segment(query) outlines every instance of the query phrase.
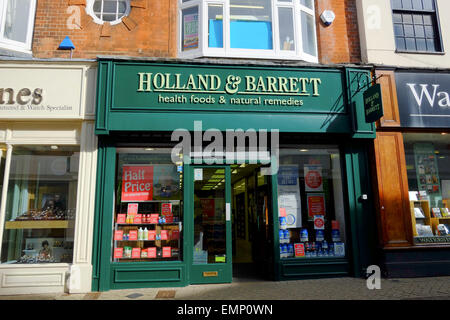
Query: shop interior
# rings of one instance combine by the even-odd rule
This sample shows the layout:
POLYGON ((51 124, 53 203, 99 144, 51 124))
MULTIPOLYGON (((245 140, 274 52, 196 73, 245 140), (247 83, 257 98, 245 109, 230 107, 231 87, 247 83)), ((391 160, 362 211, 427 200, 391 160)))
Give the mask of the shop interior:
POLYGON ((269 176, 265 176, 260 173, 261 165, 249 164, 231 165, 232 205, 232 240, 233 262, 233 277, 237 278, 256 279, 266 279, 270 277, 270 271, 271 261, 273 254, 272 210, 272 203, 271 184, 269 176))

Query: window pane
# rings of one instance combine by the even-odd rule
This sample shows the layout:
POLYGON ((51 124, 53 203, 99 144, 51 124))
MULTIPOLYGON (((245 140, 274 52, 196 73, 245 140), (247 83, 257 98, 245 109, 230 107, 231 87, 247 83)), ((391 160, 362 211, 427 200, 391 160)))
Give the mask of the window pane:
POLYGON ((293 9, 289 8, 279 8, 278 13, 279 13, 278 20, 279 18, 280 48, 282 50, 286 50, 295 51, 295 43, 294 24, 293 9))
POLYGON ((172 163, 171 148, 122 148, 117 150, 117 165, 114 228, 112 252, 112 258, 114 262, 138 262, 161 261, 173 261, 182 260, 182 239, 181 234, 183 217, 182 190, 182 183, 183 171, 182 162, 172 163))
POLYGON ((115 14, 117 10, 118 1, 117 0, 113 1, 104 0, 103 3, 103 13, 113 13, 115 14))
POLYGON ((295 258, 301 252, 303 257, 313 258, 330 257, 345 257, 345 246, 346 242, 345 223, 344 193, 341 175, 341 161, 337 147, 326 147, 307 145, 294 149, 280 149, 280 165, 278 173, 278 191, 280 254, 282 258, 295 258))
POLYGON ((403 27, 403 25, 399 24, 394 24, 394 35, 397 36, 404 36, 403 27))
POLYGON ((392 5, 392 9, 400 9, 402 8, 402 4, 401 0, 393 0, 391 1, 392 5))
POLYGON ((414 29, 413 25, 404 25, 404 30, 405 36, 410 37, 414 37, 414 29))
POLYGON ((54 151, 50 146, 15 146, 12 153, 6 209, 5 226, 2 247, 1 263, 45 263, 72 262, 75 211, 77 199, 77 185, 79 161, 79 147, 60 147, 54 151))
POLYGON ((427 51, 433 52, 437 51, 436 43, 435 39, 428 39, 426 40, 427 44, 427 51))
POLYGON ((209 47, 218 48, 223 48, 223 6, 221 5, 214 4, 208 6, 208 20, 209 34, 208 41, 209 47))
POLYGON ((406 45, 405 40, 406 39, 397 37, 395 38, 396 44, 396 46, 397 50, 401 50, 402 51, 406 50, 406 45))
POLYGON ((194 170, 202 170, 202 179, 194 181, 194 249, 193 247, 194 264, 217 263, 221 263, 226 262, 226 238, 225 193, 225 170, 220 168, 203 168, 194 170), (224 182, 211 183, 210 180, 220 180, 224 182))
POLYGON ((423 4, 424 10, 435 10, 435 7, 434 0, 422 0, 423 4))
POLYGON ((412 6, 412 0, 402 0, 402 8, 405 9, 410 9, 414 8, 412 6))
POLYGON ((315 32, 314 17, 306 12, 302 11, 301 14, 302 33, 303 49, 304 52, 313 56, 317 56, 316 43, 316 37, 315 32))
POLYGON ((435 33, 433 27, 431 26, 425 26, 425 34, 427 38, 433 38, 435 37, 435 33))
POLYGON ((417 243, 431 243, 448 242, 448 238, 450 233, 450 214, 448 211, 450 203, 450 135, 409 133, 404 135, 405 154, 408 182, 410 195, 416 195, 410 198, 411 213, 413 221, 412 227, 415 241, 417 243))
POLYGON ((185 9, 182 12, 182 50, 185 51, 198 48, 199 44, 198 31, 198 7, 196 6, 191 8, 185 9))
POLYGON ((416 39, 417 37, 420 38, 425 38, 425 34, 424 27, 420 25, 415 25, 414 28, 416 39))
POLYGON ((416 49, 415 39, 413 38, 407 38, 405 39, 406 43, 406 49, 408 50, 415 51, 416 49))
POLYGON ((273 49, 272 30, 272 19, 271 0, 230 0, 230 48, 251 49, 273 49))
POLYGON ((406 23, 412 24, 413 23, 412 16, 413 15, 407 14, 403 14, 403 22, 406 23))
POLYGON ((414 0, 412 1, 413 9, 416 10, 421 10, 423 9, 422 4, 422 0, 414 0))
POLYGON ((0 145, 0 195, 2 194, 4 178, 4 174, 6 157, 7 150, 6 146, 2 145, 0 145))
POLYGON ((402 23, 402 15, 400 14, 394 13, 393 15, 393 19, 394 23, 402 23))
POLYGON ((26 43, 29 23, 29 15, 31 3, 29 0, 7 0, 7 8, 5 22, 4 37, 8 39, 24 43, 26 43))
POLYGON ((419 51, 427 51, 426 40, 424 39, 416 39, 416 44, 418 52, 419 51))
POLYGON ((103 13, 102 18, 103 21, 113 21, 117 20, 117 16, 114 12, 114 14, 103 13))
POLYGON ((314 4, 313 1, 314 0, 301 0, 300 3, 305 6, 311 9, 313 9, 314 4))

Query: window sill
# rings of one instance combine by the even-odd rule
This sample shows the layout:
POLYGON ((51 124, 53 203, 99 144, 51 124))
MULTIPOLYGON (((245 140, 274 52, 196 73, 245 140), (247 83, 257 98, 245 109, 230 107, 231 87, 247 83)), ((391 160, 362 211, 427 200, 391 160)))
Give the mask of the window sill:
POLYGON ((0 43, 0 56, 20 57, 27 58, 31 58, 32 56, 32 51, 26 49, 3 43, 0 43))
POLYGON ((395 53, 404 54, 410 54, 427 55, 444 55, 447 53, 443 52, 438 52, 420 51, 409 51, 395 50, 395 53))

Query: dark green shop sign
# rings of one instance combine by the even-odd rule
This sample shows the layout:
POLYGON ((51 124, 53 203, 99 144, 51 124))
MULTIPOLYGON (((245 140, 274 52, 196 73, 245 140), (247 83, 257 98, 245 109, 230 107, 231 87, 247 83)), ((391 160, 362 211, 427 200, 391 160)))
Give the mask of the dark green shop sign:
POLYGON ((190 66, 178 65, 116 65, 114 73, 114 89, 112 109, 184 109, 224 111, 257 111, 308 112, 323 113, 327 112, 344 113, 343 84, 341 72, 334 70, 330 71, 287 69, 273 69, 190 66))
POLYGON ((374 122, 380 119, 383 115, 382 99, 381 92, 381 88, 380 84, 376 84, 366 90, 363 95, 365 112, 366 122, 369 123, 374 122))

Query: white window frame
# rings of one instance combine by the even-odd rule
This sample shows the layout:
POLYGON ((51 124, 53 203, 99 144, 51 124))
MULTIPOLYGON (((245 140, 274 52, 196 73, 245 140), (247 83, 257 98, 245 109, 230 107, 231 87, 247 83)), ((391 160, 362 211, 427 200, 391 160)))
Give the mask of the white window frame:
POLYGON ((30 8, 28 18, 28 26, 26 40, 27 41, 23 42, 17 41, 5 38, 4 35, 8 0, 0 1, 0 48, 9 50, 18 51, 23 53, 32 54, 31 49, 33 34, 35 17, 36 5, 36 0, 30 0, 30 8))
POLYGON ((98 17, 97 16, 94 11, 93 7, 95 2, 95 0, 87 0, 86 7, 86 13, 92 18, 95 23, 102 25, 106 22, 108 22, 112 25, 116 25, 122 22, 123 17, 125 17, 129 15, 131 10, 131 5, 130 0, 125 0, 127 8, 123 16, 113 21, 104 21, 98 17))
POLYGON ((287 2, 275 0, 271 0, 272 8, 272 45, 273 49, 269 50, 259 49, 246 49, 230 48, 230 0, 192 0, 185 2, 179 0, 178 25, 178 54, 180 58, 215 57, 245 58, 272 59, 301 60, 318 64, 317 32, 315 23, 314 26, 315 46, 316 56, 310 55, 303 51, 301 16, 302 11, 313 16, 315 22, 315 8, 311 9, 305 6, 301 5, 300 0, 292 0, 292 2, 287 2), (196 6, 198 7, 199 21, 199 45, 197 49, 183 51, 182 42, 182 27, 183 29, 182 14, 183 10, 191 8, 196 6), (222 5, 223 9, 223 48, 208 48, 208 8, 210 4, 222 5), (293 10, 294 23, 295 50, 280 50, 278 8, 289 8, 293 10))

